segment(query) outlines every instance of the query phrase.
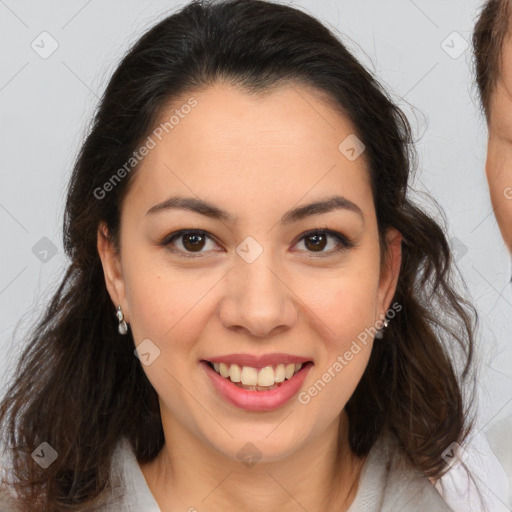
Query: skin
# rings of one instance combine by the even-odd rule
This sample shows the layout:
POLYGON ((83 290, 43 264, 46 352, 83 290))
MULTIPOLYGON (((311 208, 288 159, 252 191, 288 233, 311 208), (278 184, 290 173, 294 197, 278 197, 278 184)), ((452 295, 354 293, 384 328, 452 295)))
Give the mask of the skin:
POLYGON ((486 173, 489 185, 491 200, 500 230, 508 249, 512 255, 512 61, 512 38, 509 34, 504 41, 502 50, 501 69, 501 74, 497 81, 496 86, 491 96, 490 107, 488 144, 486 166, 486 173))
MULTIPOLYGON (((194 95, 199 104, 144 158, 123 204, 121 214, 121 248, 119 256, 104 236, 104 225, 98 229, 98 250, 103 264, 106 285, 115 306, 121 305, 137 345, 147 337, 162 351, 150 366, 142 366, 159 397, 166 444, 155 460, 140 467, 162 511, 182 511, 194 507, 201 511, 271 510, 345 511, 354 498, 364 458, 357 458, 348 447, 348 419, 344 409, 366 367, 373 343, 372 339, 306 406, 294 399, 272 412, 247 412, 224 401, 215 390, 198 361, 235 352, 256 354, 282 352, 308 357, 315 362, 301 390, 306 390, 348 349, 357 335, 380 320, 392 303, 401 263, 401 234, 392 228, 388 231, 389 255, 381 269, 376 216, 364 157, 349 161, 337 147, 354 130, 349 120, 336 113, 315 91, 302 86, 282 87, 265 96, 251 96, 231 86, 220 83, 194 95), (233 224, 186 210, 175 209, 148 216, 145 211, 175 194, 203 198, 238 217, 233 224), (361 207, 363 217, 350 210, 341 209, 314 215, 282 227, 279 220, 286 211, 335 194, 343 195, 361 207), (358 245, 335 253, 340 242, 329 236, 318 250, 304 232, 327 227, 346 236, 358 245), (182 236, 166 247, 159 244, 168 235, 182 229, 202 229, 212 236, 196 249, 182 236), (250 264, 234 251, 248 235, 254 238, 264 251, 250 264), (255 445, 263 457, 250 468, 241 463, 236 454, 248 441, 255 445), (339 441, 343 462, 337 468, 334 458, 339 441), (179 256, 187 251, 197 258, 179 256)), ((187 101, 185 95, 169 112, 187 101)))

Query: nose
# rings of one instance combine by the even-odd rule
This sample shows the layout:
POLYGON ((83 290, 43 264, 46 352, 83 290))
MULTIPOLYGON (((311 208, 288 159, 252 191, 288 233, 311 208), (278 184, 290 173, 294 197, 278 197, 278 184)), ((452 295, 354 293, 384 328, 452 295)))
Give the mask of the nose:
POLYGON ((287 282, 285 272, 267 254, 266 250, 252 263, 246 262, 242 257, 236 257, 235 268, 225 276, 225 292, 220 305, 219 314, 221 322, 226 328, 255 337, 268 337, 290 328, 296 323, 298 315, 295 295, 287 282))

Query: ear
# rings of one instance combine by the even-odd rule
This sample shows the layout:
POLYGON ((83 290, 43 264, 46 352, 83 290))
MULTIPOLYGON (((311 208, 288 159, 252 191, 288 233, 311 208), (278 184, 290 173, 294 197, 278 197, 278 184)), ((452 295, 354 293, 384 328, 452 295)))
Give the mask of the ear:
POLYGON ((380 314, 385 315, 389 308, 396 289, 400 272, 401 262, 402 256, 401 252, 402 234, 394 228, 389 228, 386 234, 386 238, 388 247, 388 251, 385 258, 382 262, 378 290, 377 312, 380 319, 380 314))
POLYGON ((129 324, 129 311, 126 299, 125 286, 120 257, 112 241, 109 236, 106 224, 103 222, 98 226, 97 241, 97 248, 102 263, 107 290, 116 309, 120 304, 123 312, 125 321, 129 324))

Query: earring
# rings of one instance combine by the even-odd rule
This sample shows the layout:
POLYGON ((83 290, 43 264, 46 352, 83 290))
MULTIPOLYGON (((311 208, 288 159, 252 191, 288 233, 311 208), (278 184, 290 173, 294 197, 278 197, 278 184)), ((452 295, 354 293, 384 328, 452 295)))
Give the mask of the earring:
POLYGON ((121 306, 119 305, 117 310, 116 315, 119 321, 118 330, 121 335, 126 335, 128 331, 128 325, 124 319, 124 316, 121 309, 121 306))
POLYGON ((383 332, 384 328, 387 328, 389 324, 389 321, 386 319, 384 319, 383 324, 383 328, 379 329, 376 333, 374 338, 381 339, 383 338, 383 332))

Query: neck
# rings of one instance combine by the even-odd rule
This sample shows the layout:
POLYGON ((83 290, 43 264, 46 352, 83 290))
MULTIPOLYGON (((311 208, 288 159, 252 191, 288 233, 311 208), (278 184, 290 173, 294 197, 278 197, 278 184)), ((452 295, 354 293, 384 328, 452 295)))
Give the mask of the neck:
MULTIPOLYGON (((348 442, 348 419, 344 411, 328 427, 311 441, 294 452, 283 456, 276 460, 267 460, 263 457, 252 465, 242 463, 238 458, 229 458, 185 429, 180 428, 180 423, 162 414, 166 443, 156 458, 151 462, 140 466, 142 472, 151 491, 162 511, 187 510, 193 506, 203 511, 276 510, 294 512, 300 508, 307 510, 346 511, 356 494, 364 458, 358 458, 350 449, 348 442), (339 449, 340 456, 337 463, 335 456, 339 449)), ((246 452, 252 449, 246 446, 246 452)))

